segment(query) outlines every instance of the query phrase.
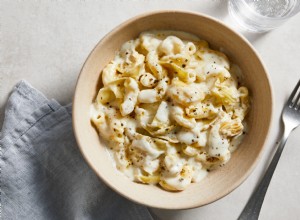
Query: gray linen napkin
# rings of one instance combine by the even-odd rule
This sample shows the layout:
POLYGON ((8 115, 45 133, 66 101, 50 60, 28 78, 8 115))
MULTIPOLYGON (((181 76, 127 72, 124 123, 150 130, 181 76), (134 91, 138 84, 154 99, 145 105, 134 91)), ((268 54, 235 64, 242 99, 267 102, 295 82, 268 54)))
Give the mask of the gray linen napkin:
POLYGON ((32 220, 55 219, 132 219, 152 219, 146 207, 135 204, 120 196, 104 185, 88 166, 83 159, 76 145, 72 130, 71 111, 71 105, 64 107, 54 100, 48 100, 45 96, 22 80, 13 90, 6 107, 4 121, 0 136, 1 155, 0 159, 1 173, 1 191, 0 212, 2 219, 28 219, 32 220))

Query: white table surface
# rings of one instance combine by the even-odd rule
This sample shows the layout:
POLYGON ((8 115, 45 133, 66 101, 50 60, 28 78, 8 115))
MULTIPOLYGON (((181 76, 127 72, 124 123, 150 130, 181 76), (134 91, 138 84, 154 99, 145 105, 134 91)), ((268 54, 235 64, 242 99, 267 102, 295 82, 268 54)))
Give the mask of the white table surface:
MULTIPOLYGON (((40 90, 50 98, 54 98, 63 104, 71 102, 77 77, 88 54, 99 40, 114 27, 129 18, 143 12, 161 9, 185 9, 208 14, 220 19, 236 29, 232 20, 228 17, 226 0, 130 0, 104 0, 100 1, 92 0, 61 1, 57 0, 48 1, 0 0, 0 127, 3 119, 4 107, 8 96, 13 86, 22 79, 29 81, 33 86, 40 90)), ((271 132, 263 156, 251 176, 239 187, 225 198, 206 206, 190 210, 175 211, 157 210, 152 210, 159 219, 207 219, 211 220, 236 219, 240 213, 263 172, 277 141, 281 135, 280 113, 284 102, 300 77, 300 71, 298 66, 300 62, 300 13, 279 28, 266 34, 251 34, 243 33, 259 52, 265 63, 270 75, 275 97, 275 112, 271 132)), ((260 219, 280 220, 285 219, 300 219, 300 129, 293 132, 288 141, 267 193, 261 212, 260 219)))

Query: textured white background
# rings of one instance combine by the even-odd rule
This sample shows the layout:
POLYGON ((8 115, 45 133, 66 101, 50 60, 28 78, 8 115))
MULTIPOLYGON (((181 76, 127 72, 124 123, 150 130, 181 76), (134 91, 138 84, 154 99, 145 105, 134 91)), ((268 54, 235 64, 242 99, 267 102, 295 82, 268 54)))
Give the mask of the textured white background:
MULTIPOLYGON (((101 38, 114 27, 129 18, 143 12, 162 9, 185 9, 208 14, 220 19, 237 30, 232 20, 228 17, 226 0, 116 0, 111 0, 41 1, 22 1, 0 0, 0 126, 1 126, 4 113, 4 105, 13 86, 21 79, 25 79, 50 98, 54 98, 63 104, 71 102, 75 84, 82 65, 90 51, 101 38)), ((228 196, 212 204, 197 209, 178 211, 152 210, 161 219, 207 219, 211 220, 236 219, 241 211, 259 179, 281 134, 280 113, 284 102, 300 76, 299 64, 300 60, 300 13, 279 28, 266 34, 251 34, 242 32, 257 49, 265 63, 270 75, 275 95, 275 113, 271 132, 262 158, 258 166, 247 180, 238 188, 228 196)), ((300 128, 292 134, 287 144, 266 196, 260 218, 273 220, 288 219, 300 219, 300 186, 300 128)))

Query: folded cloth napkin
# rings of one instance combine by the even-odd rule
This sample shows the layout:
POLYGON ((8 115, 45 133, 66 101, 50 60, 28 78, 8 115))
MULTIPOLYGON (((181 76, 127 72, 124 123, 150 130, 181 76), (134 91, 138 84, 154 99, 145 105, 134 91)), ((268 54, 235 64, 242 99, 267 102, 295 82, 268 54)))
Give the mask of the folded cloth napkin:
POLYGON ((77 147, 72 130, 71 111, 71 105, 64 107, 54 100, 48 100, 45 96, 22 80, 14 89, 8 101, 5 112, 5 117, 0 135, 1 156, 0 160, 1 172, 1 191, 0 212, 2 219, 28 219, 32 220, 55 219, 123 219, 146 220, 152 218, 147 208, 129 201, 115 193, 106 186, 100 180, 87 165, 83 159, 77 147))

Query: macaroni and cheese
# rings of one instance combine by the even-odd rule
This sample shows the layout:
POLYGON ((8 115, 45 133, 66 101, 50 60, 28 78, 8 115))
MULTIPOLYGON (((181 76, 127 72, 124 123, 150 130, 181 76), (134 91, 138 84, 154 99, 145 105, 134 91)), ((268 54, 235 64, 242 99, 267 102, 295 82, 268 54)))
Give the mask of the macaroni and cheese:
POLYGON ((217 168, 228 162, 232 153, 240 143, 245 133, 245 125, 244 120, 249 107, 248 89, 238 83, 239 69, 236 65, 231 64, 224 53, 211 49, 206 41, 188 33, 173 31, 152 31, 141 33, 138 38, 124 43, 112 61, 101 71, 102 86, 91 108, 91 120, 98 130, 101 137, 106 141, 115 162, 116 167, 134 181, 149 184, 159 184, 162 188, 172 191, 178 191, 186 189, 193 182, 199 182, 206 176, 209 170, 217 168))

